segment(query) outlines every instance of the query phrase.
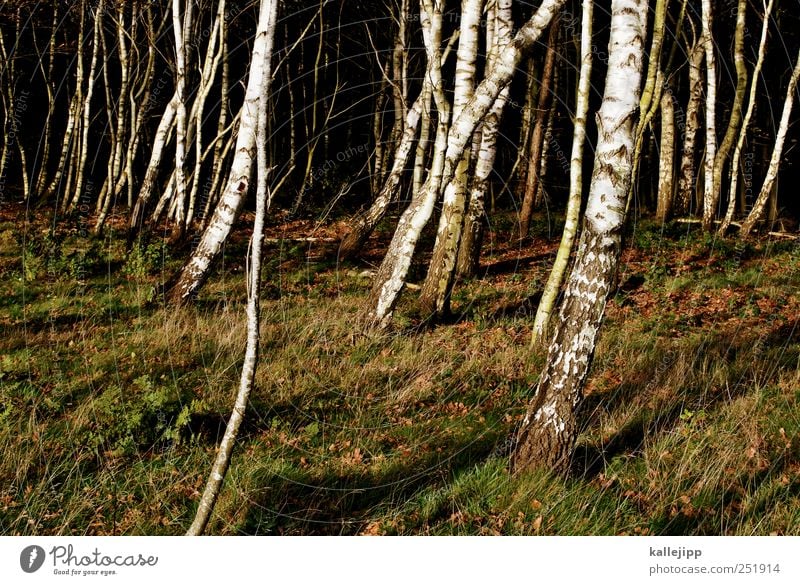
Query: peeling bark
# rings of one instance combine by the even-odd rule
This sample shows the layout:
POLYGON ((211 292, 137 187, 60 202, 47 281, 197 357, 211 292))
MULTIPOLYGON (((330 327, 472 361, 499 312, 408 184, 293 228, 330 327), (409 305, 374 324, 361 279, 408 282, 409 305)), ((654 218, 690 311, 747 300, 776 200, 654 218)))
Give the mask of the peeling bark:
POLYGON ((737 192, 741 154, 747 132, 756 104, 758 86, 765 57, 770 19, 775 0, 769 0, 768 4, 764 3, 764 14, 756 64, 751 79, 747 107, 739 131, 738 136, 731 163, 730 172, 731 177, 728 206, 725 217, 720 226, 718 233, 723 236, 730 226, 734 216, 737 198, 737 192))
POLYGON ((554 336, 548 350, 547 361, 534 397, 519 432, 511 463, 515 472, 542 466, 561 472, 567 472, 578 430, 577 413, 583 399, 583 386, 588 372, 619 257, 626 202, 631 180, 635 117, 639 101, 643 62, 643 42, 647 28, 647 0, 613 0, 609 49, 609 62, 603 101, 598 116, 598 137, 592 181, 575 265, 568 283, 554 336))
POLYGON ((592 63, 592 32, 593 0, 583 0, 581 44, 581 66, 577 94, 570 169, 570 189, 564 229, 558 252, 546 284, 534 318, 532 344, 545 342, 547 333, 557 297, 561 289, 578 229, 583 185, 582 170, 591 77, 592 63))
POLYGON ((740 232, 740 237, 745 238, 749 237, 757 222, 763 219, 767 204, 774 195, 778 174, 795 98, 795 94, 800 76, 800 55, 799 53, 792 73, 786 93, 782 114, 768 170, 758 197, 752 209, 743 223, 740 232))
POLYGON ((275 26, 272 5, 276 0, 262 0, 252 57, 234 158, 225 191, 193 255, 177 276, 175 283, 166 294, 172 303, 183 304, 192 299, 205 281, 213 262, 221 250, 243 205, 248 189, 252 169, 256 153, 256 131, 259 101, 263 86, 263 77, 271 78, 271 60, 275 26))

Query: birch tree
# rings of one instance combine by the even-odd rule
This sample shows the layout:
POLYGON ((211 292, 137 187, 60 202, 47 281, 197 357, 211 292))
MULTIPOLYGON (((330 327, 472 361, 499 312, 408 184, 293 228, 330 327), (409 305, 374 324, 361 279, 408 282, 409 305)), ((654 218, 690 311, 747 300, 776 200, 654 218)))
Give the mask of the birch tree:
MULTIPOLYGON (((742 121, 742 108, 747 88, 747 69, 744 59, 745 29, 747 4, 746 0, 738 0, 736 27, 734 37, 734 59, 737 75, 736 89, 730 117, 727 128, 716 155, 713 170, 713 187, 715 191, 711 201, 719 203, 721 191, 723 170, 739 133, 739 128, 742 121)), ((735 192, 731 191, 731 199, 736 200, 735 192)))
POLYGON ((94 20, 91 59, 85 96, 82 105, 82 116, 80 120, 81 133, 79 142, 80 153, 77 159, 77 166, 75 184, 72 198, 65 196, 62 207, 63 211, 76 205, 82 191, 85 168, 87 159, 92 97, 97 77, 96 72, 100 46, 101 30, 105 9, 105 0, 100 0, 94 15, 94 20))
POLYGON ((730 192, 727 210, 719 229, 719 234, 724 235, 730 226, 736 209, 738 180, 741 154, 749 125, 754 111, 757 98, 757 91, 765 58, 770 18, 775 0, 763 1, 764 10, 757 59, 751 79, 746 111, 742 120, 732 158, 730 169, 730 192))
POLYGON ((267 155, 267 104, 271 78, 269 74, 272 42, 275 30, 278 0, 261 0, 256 42, 251 66, 268 73, 259 77, 260 85, 258 89, 259 96, 256 106, 256 148, 257 170, 256 207, 253 231, 250 243, 250 271, 248 275, 247 328, 247 341, 239 387, 233 409, 193 522, 186 535, 202 535, 205 531, 217 500, 229 465, 231 456, 253 387, 259 359, 259 347, 261 260, 266 212, 269 205, 267 155), (258 37, 264 37, 260 43, 258 37), (256 47, 262 48, 257 53, 256 47))
MULTIPOLYGON (((417 198, 428 201, 432 194, 435 200, 440 184, 448 184, 454 177, 457 165, 480 122, 489 111, 502 90, 509 84, 518 65, 563 5, 566 0, 544 0, 531 19, 522 26, 509 44, 505 46, 494 65, 476 89, 473 96, 460 114, 452 123, 447 140, 447 147, 441 175, 430 173, 417 198)), ((367 304, 366 313, 368 325, 387 326, 405 282, 418 235, 428 218, 421 217, 421 225, 414 227, 415 237, 405 239, 396 232, 389 250, 377 273, 367 304)))
POLYGON ((674 133, 675 129, 673 95, 671 91, 667 91, 662 94, 660 109, 661 113, 661 130, 659 154, 659 166, 658 187, 656 220, 663 224, 670 218, 672 212, 674 192, 674 133))
POLYGON ((709 230, 713 227, 718 201, 718 192, 715 187, 714 178, 714 170, 717 144, 716 135, 716 62, 712 25, 713 19, 711 0, 702 0, 702 12, 703 44, 705 52, 706 66, 706 89, 705 112, 706 151, 705 155, 703 213, 702 221, 704 229, 709 230))
POLYGON ((548 350, 546 364, 534 396, 518 434, 512 464, 515 472, 544 465, 558 472, 567 471, 578 431, 577 414, 583 398, 583 385, 591 363, 597 337, 619 257, 626 202, 631 180, 636 114, 639 102, 643 63, 643 44, 647 28, 647 0, 612 0, 608 63, 603 101, 597 117, 598 136, 593 173, 583 226, 574 267, 567 286, 555 333, 548 350))
MULTIPOLYGON (((416 181, 421 179, 423 171, 425 152, 429 138, 430 117, 430 104, 433 94, 434 63, 428 60, 423 78, 423 84, 418 97, 409 110, 404 125, 404 130, 395 151, 391 169, 385 177, 376 198, 367 210, 357 215, 350 223, 340 245, 339 256, 344 259, 354 257, 361 249, 371 234, 385 215, 389 206, 396 198, 399 192, 403 173, 408 163, 411 153, 414 149, 414 140, 419 129, 419 138, 417 142, 414 176, 416 181)), ((435 66, 439 68, 446 62, 456 38, 455 34, 441 54, 441 62, 435 66)), ((376 174, 383 175, 380 171, 380 152, 375 153, 376 174)), ((414 195, 416 196, 419 188, 415 188, 414 195)), ((380 138, 376 134, 376 142, 380 138)))
POLYGON ((544 139, 549 109, 548 103, 553 99, 551 85, 554 77, 556 56, 556 45, 558 34, 558 21, 550 23, 550 30, 543 69, 535 120, 530 141, 528 146, 527 167, 524 195, 520 213, 520 238, 524 237, 528 234, 538 187, 540 182, 539 169, 541 162, 544 143, 544 139))
POLYGON ((187 125, 186 92, 186 65, 185 30, 191 30, 191 12, 192 0, 187 0, 184 12, 181 6, 181 0, 172 0, 173 28, 175 43, 176 67, 176 93, 177 97, 176 126, 175 168, 176 174, 176 194, 179 204, 178 221, 181 226, 184 218, 183 207, 186 197, 186 179, 185 172, 187 143, 186 138, 187 125))
POLYGON ((685 213, 690 209, 696 187, 695 182, 696 168, 695 164, 697 135, 700 127, 699 114, 703 94, 701 66, 705 57, 705 50, 701 38, 696 38, 689 53, 689 95, 686 108, 686 120, 679 174, 679 180, 676 212, 685 213))
POLYGON ((581 43, 580 50, 580 70, 576 101, 575 115, 570 166, 570 179, 568 205, 565 216, 565 224, 558 252, 542 294, 534 320, 532 343, 540 343, 545 341, 556 299, 561 289, 578 229, 583 185, 582 170, 591 77, 592 63, 592 34, 593 0, 583 0, 582 5, 581 43))
MULTIPOLYGON (((452 181, 446 185, 442 205, 442 210, 432 257, 427 275, 423 285, 420 300, 423 307, 428 311, 440 315, 447 311, 450 290, 452 283, 465 208, 465 197, 468 186, 469 154, 466 150, 459 161, 452 181)), ((483 0, 463 0, 460 28, 460 36, 455 75, 455 89, 453 101, 453 118, 458 117, 474 92, 477 50, 479 41, 478 27, 481 17, 483 0)))
POLYGON ((445 95, 441 72, 441 37, 443 6, 442 0, 420 0, 420 18, 429 66, 428 73, 431 79, 431 87, 437 111, 437 127, 430 171, 423 187, 402 215, 383 261, 378 270, 367 304, 367 310, 362 318, 368 326, 384 327, 389 324, 397 297, 403 285, 420 234, 431 216, 443 176, 451 111, 450 104, 445 95))
POLYGON ((168 300, 181 305, 190 300, 204 283, 213 262, 222 248, 243 205, 248 189, 255 155, 256 131, 259 101, 263 88, 263 78, 271 78, 271 58, 275 28, 266 12, 276 0, 261 0, 260 14, 253 47, 253 51, 234 158, 223 195, 192 256, 180 272, 168 293, 168 300))
MULTIPOLYGON (((494 167, 499 130, 510 89, 507 85, 500 93, 481 126, 479 148, 467 204, 456 269, 458 276, 466 277, 474 275, 477 269, 482 245, 486 195, 489 185, 489 177, 494 167)), ((486 71, 491 70, 501 50, 512 38, 513 19, 512 14, 512 0, 496 0, 492 10, 494 14, 494 28, 487 27, 487 45, 492 48, 487 58, 486 71)))
POLYGON ((757 222, 763 219, 767 204, 772 194, 776 184, 780 164, 783 154, 786 137, 788 131, 798 83, 800 76, 800 53, 791 74, 784 102, 782 114, 774 146, 765 178, 758 196, 750 212, 741 227, 740 235, 743 239, 749 237, 757 222))

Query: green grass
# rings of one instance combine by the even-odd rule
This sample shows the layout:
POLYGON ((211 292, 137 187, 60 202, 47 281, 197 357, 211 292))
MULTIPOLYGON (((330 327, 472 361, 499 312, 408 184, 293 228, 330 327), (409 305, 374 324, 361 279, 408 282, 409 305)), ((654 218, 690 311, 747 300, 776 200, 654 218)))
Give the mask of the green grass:
MULTIPOLYGON (((362 268, 307 257, 306 245, 269 244, 265 257, 261 358, 254 393, 210 531, 226 534, 800 534, 800 336, 798 332, 800 257, 796 246, 763 242, 743 248, 709 239, 683 226, 642 224, 630 235, 619 277, 643 276, 641 287, 619 293, 611 300, 590 377, 573 472, 567 479, 542 471, 511 478, 506 469, 507 441, 523 413, 545 356, 528 348, 535 296, 545 279, 554 243, 542 241, 547 225, 539 221, 533 248, 519 250, 520 263, 507 262, 515 247, 498 235, 484 263, 496 268, 458 286, 452 303, 459 318, 438 327, 420 327, 411 292, 406 292, 393 333, 364 336, 351 328, 371 283, 359 275, 362 268)), ((206 286, 197 305, 180 310, 151 303, 154 286, 179 266, 180 256, 157 242, 136 249, 131 262, 123 263, 124 243, 113 235, 101 241, 82 241, 74 232, 43 240, 39 226, 28 226, 28 238, 20 242, 18 222, 0 224, 0 517, 1 534, 180 534, 189 526, 237 387, 245 333, 242 235, 228 246, 223 266, 206 286)))

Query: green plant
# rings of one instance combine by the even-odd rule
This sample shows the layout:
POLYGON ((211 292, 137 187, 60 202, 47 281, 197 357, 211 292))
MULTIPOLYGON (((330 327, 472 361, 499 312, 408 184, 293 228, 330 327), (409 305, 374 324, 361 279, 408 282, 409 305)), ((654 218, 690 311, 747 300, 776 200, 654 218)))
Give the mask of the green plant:
POLYGON ((95 402, 94 409, 95 418, 88 437, 91 445, 96 450, 109 451, 116 455, 132 455, 138 451, 159 445, 180 443, 184 430, 189 426, 192 414, 201 411, 204 406, 202 401, 190 400, 187 405, 174 387, 155 385, 149 377, 143 376, 136 379, 128 391, 124 391, 117 385, 110 385, 95 402))
POLYGON ((145 280, 155 273, 159 272, 164 265, 170 261, 170 257, 166 242, 162 240, 146 243, 140 239, 135 244, 129 253, 123 268, 123 273, 128 276, 138 280, 145 280))

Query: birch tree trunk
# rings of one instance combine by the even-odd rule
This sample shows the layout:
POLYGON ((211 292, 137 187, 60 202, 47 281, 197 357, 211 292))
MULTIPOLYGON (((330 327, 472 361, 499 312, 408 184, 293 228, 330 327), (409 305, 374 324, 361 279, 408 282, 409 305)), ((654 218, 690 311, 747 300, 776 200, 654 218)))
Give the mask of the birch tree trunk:
POLYGON ((428 97, 430 84, 426 75, 421 94, 408 113, 405 123, 405 128, 396 150, 391 171, 386 178, 380 191, 369 209, 357 216, 353 221, 342 241, 339 250, 339 256, 344 259, 354 257, 361 249, 374 229, 384 216, 386 211, 398 192, 403 173, 414 145, 414 140, 423 110, 427 105, 425 101, 428 97))
MULTIPOLYGON (((79 126, 79 114, 83 99, 83 83, 84 77, 83 48, 85 33, 86 7, 86 0, 81 0, 80 6, 79 35, 79 41, 76 58, 76 85, 74 94, 68 110, 67 122, 58 163, 55 173, 41 200, 48 201, 55 193, 57 196, 56 207, 59 203, 57 193, 66 168, 69 164, 68 160, 72 151, 75 147, 74 138, 79 126)), ((67 194, 64 199, 69 199, 67 194)))
POLYGON ((193 117, 195 140, 195 162, 192 185, 189 195, 189 204, 184 223, 185 228, 189 227, 195 216, 203 159, 203 146, 202 133, 205 103, 209 94, 219 66, 222 55, 222 43, 217 44, 217 40, 222 34, 221 29, 225 11, 225 0, 219 0, 217 10, 208 45, 200 79, 200 86, 197 93, 193 117))
POLYGON ((524 195, 520 215, 520 237, 524 239, 528 235, 540 178, 539 171, 542 155, 547 117, 549 109, 548 105, 553 96, 551 96, 551 86, 555 69, 556 44, 558 36, 558 22, 555 18, 550 27, 546 55, 539 94, 538 104, 529 149, 524 195))
POLYGON ((706 62, 706 100, 705 104, 706 124, 706 144, 704 178, 704 191, 702 224, 704 229, 708 231, 712 229, 717 209, 719 192, 715 189, 714 171, 717 144, 716 135, 716 59, 714 50, 713 25, 713 16, 711 4, 711 0, 702 0, 702 12, 703 40, 706 62))
POLYGON ((759 194, 752 209, 743 223, 740 232, 742 238, 749 237, 757 222, 763 219, 767 204, 773 194, 776 184, 787 132, 788 130, 795 98, 795 93, 800 75, 800 53, 793 70, 786 93, 780 124, 778 130, 774 147, 765 179, 759 194))
POLYGON ((700 38, 694 44, 690 53, 689 62, 689 96, 686 109, 686 122, 684 140, 683 140, 677 201, 677 212, 681 214, 686 213, 690 210, 694 195, 696 191, 695 179, 696 169, 695 163, 696 153, 696 140, 700 124, 699 119, 699 112, 703 94, 701 68, 705 53, 704 47, 700 38))
POLYGON ((515 472, 542 466, 561 472, 567 471, 578 431, 577 414, 583 400, 583 385, 591 363, 597 337, 619 257, 626 202, 631 180, 635 117, 639 102, 643 62, 643 42, 647 29, 647 0, 612 0, 608 70, 603 100, 598 116, 598 136, 592 180, 582 232, 574 268, 567 287, 556 331, 548 351, 547 361, 535 395, 518 434, 512 464, 515 472))
POLYGON ((562 286, 578 229, 583 186, 582 173, 587 117, 589 104, 592 63, 592 34, 593 0, 582 0, 582 25, 580 54, 581 62, 577 95, 570 169, 570 185, 568 203, 563 234, 556 258, 547 281, 534 319, 532 343, 536 344, 545 342, 556 300, 562 286))
MULTIPOLYGON (((389 206, 395 199, 399 191, 401 180, 413 147, 417 129, 423 124, 417 146, 417 161, 415 161, 415 174, 417 162, 421 165, 419 149, 423 142, 427 142, 430 122, 430 101, 434 91, 433 81, 435 74, 431 68, 433 63, 429 60, 427 66, 420 94, 408 113, 404 130, 394 155, 392 167, 385 179, 376 198, 368 209, 353 220, 341 242, 339 250, 339 257, 345 259, 354 257, 362 248, 377 225, 383 218, 389 206)), ((454 38, 441 54, 439 68, 447 61, 454 38)), ((378 169, 380 154, 375 152, 375 164, 378 169)))
POLYGON ((185 172, 187 143, 186 138, 187 124, 186 97, 186 57, 184 31, 184 25, 189 24, 185 28, 190 29, 190 22, 184 22, 190 16, 192 0, 187 0, 185 14, 181 7, 181 0, 172 0, 173 29, 175 40, 176 68, 176 96, 177 94, 175 167, 176 173, 176 195, 178 202, 177 222, 182 228, 184 216, 184 205, 186 197, 186 176, 185 172))
MULTIPOLYGON (((48 46, 48 68, 45 74, 41 59, 39 64, 45 81, 48 97, 48 110, 42 140, 42 155, 39 163, 37 177, 35 183, 34 192, 38 198, 45 193, 47 177, 47 169, 49 161, 53 127, 52 120, 56 105, 55 94, 54 70, 55 58, 56 34, 58 30, 58 0, 53 0, 52 4, 53 10, 53 17, 51 23, 51 34, 48 46)), ((0 162, 0 170, 4 163, 0 162)))
POLYGON ((62 207, 62 211, 75 206, 79 201, 83 187, 83 182, 87 156, 92 97, 96 81, 96 71, 100 44, 100 38, 105 1, 101 0, 96 10, 93 32, 93 40, 92 53, 85 97, 83 103, 83 111, 81 122, 80 153, 78 157, 74 192, 71 199, 65 195, 62 207))
MULTIPOLYGON (((747 4, 746 0, 738 0, 737 16, 734 47, 734 58, 737 75, 737 81, 734 100, 730 118, 726 131, 717 153, 714 168, 713 184, 715 191, 714 200, 718 202, 720 198, 723 170, 728 157, 737 138, 742 120, 742 108, 747 88, 748 75, 744 57, 745 29, 747 4)), ((731 191, 730 200, 736 201, 735 191, 731 191)))
POLYGON ((656 220, 662 224, 669 220, 672 212, 674 196, 674 108, 672 92, 667 90, 662 96, 660 109, 661 113, 661 131, 659 155, 659 175, 656 220))
MULTIPOLYGON (((497 138, 505 106, 509 95, 510 87, 506 87, 501 92, 483 122, 474 174, 472 181, 461 240, 458 251, 456 270, 458 276, 469 277, 474 275, 478 267, 483 237, 483 226, 485 211, 485 199, 489 184, 489 178, 494 166, 497 138)), ((495 29, 491 38, 492 42, 488 43, 489 29, 487 25, 487 44, 492 47, 485 70, 490 71, 503 47, 511 41, 513 22, 512 9, 512 0, 497 0, 494 9, 495 29)))
MULTIPOLYGON (((424 310, 441 316, 449 310, 449 296, 452 285, 465 208, 465 196, 468 185, 469 155, 465 150, 459 161, 454 179, 446 185, 443 199, 442 210, 432 257, 427 275, 422 287, 420 302, 424 310)), ((483 0, 463 0, 460 28, 460 36, 455 76, 455 90, 453 102, 453 117, 457 118, 474 93, 477 51, 479 42, 478 26, 481 19, 483 0)))
POLYGON ((386 257, 379 270, 368 301, 367 316, 368 324, 384 326, 388 324, 404 283, 419 233, 426 222, 427 202, 432 195, 435 200, 440 184, 448 184, 454 177, 457 165, 476 128, 486 115, 503 89, 509 84, 520 61, 529 51, 566 0, 544 0, 531 19, 522 26, 513 39, 503 50, 491 70, 477 88, 472 98, 450 127, 447 139, 447 149, 441 174, 431 172, 419 194, 420 206, 420 214, 415 216, 415 221, 411 223, 411 215, 402 225, 403 231, 412 225, 409 238, 405 242, 399 226, 386 257))
POLYGON ((631 192, 626 203, 626 213, 634 198, 634 192, 638 186, 638 173, 645 133, 658 107, 662 90, 663 78, 661 74, 661 58, 666 20, 666 16, 669 0, 656 0, 651 44, 649 49, 647 73, 639 104, 640 114, 635 135, 635 146, 633 156, 633 166, 631 186, 631 192))
POLYGON ((362 318, 368 327, 385 327, 389 324, 400 289, 405 285, 405 278, 420 234, 430 218, 439 192, 444 166, 451 109, 444 92, 441 70, 442 57, 440 52, 443 0, 420 0, 420 17, 425 47, 429 64, 427 73, 437 110, 437 128, 431 167, 425 184, 401 217, 384 259, 379 268, 362 318))
POLYGON ((271 76, 271 59, 274 37, 277 0, 261 0, 260 11, 249 74, 237 140, 236 151, 224 193, 193 255, 177 276, 176 281, 166 294, 172 303, 183 304, 192 299, 205 281, 214 260, 220 252, 243 205, 248 189, 256 148, 256 129, 260 96, 264 90, 264 82, 268 90, 271 76))
MULTIPOLYGON (((222 484, 230 463, 230 459, 240 426, 244 418, 248 400, 252 389, 258 364, 259 350, 261 255, 264 237, 264 224, 269 202, 267 179, 267 101, 269 93, 270 75, 262 75, 257 115, 257 138, 256 143, 257 171, 256 210, 252 238, 250 244, 250 272, 248 277, 247 328, 247 342, 239 388, 233 410, 229 420, 194 520, 186 535, 191 536, 202 535, 205 531, 217 500, 222 484)), ((259 19, 259 36, 274 37, 278 0, 262 0, 259 19)), ((269 70, 270 49, 258 55, 266 61, 258 65, 264 70, 269 70)), ((261 44, 269 47, 270 42, 266 41, 261 44)), ((254 49, 254 59, 251 66, 256 66, 254 49)))
POLYGON ((775 0, 769 0, 768 4, 764 0, 764 13, 757 60, 751 80, 747 107, 740 128, 730 167, 730 193, 726 214, 720 226, 718 233, 723 236, 729 228, 734 216, 737 200, 737 191, 741 153, 756 102, 758 85, 765 57, 770 18, 775 0))
MULTIPOLYGON (((120 194, 123 183, 122 161, 125 156, 124 150, 125 144, 127 112, 130 97, 129 90, 131 71, 131 64, 128 54, 127 35, 131 33, 135 43, 136 21, 135 6, 131 18, 131 27, 126 26, 125 13, 125 7, 122 3, 117 8, 117 17, 115 21, 117 36, 117 48, 120 64, 120 79, 119 94, 116 104, 116 121, 108 125, 113 129, 112 136, 113 144, 108 164, 108 173, 107 178, 109 186, 94 228, 95 235, 101 232, 115 198, 120 194)), ((108 88, 106 54, 104 41, 104 79, 108 88)), ((113 104, 113 98, 107 90, 107 103, 113 104)), ((113 113, 113 106, 108 109, 109 121, 113 113)))
POLYGON ((422 112, 420 120, 420 131, 419 138, 417 142, 412 182, 412 196, 416 196, 419 192, 425 179, 426 166, 426 159, 430 145, 431 119, 431 108, 432 92, 429 85, 424 85, 427 91, 423 96, 423 103, 422 112))

